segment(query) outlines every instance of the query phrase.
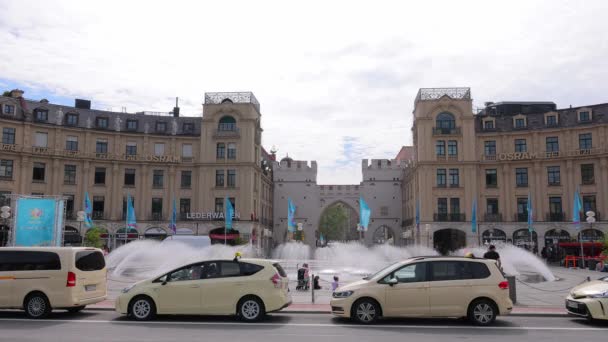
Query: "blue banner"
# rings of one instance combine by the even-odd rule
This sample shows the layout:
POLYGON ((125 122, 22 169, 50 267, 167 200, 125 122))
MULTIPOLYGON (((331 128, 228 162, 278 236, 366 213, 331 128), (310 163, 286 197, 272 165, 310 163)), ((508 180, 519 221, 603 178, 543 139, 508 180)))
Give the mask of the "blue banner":
POLYGON ((290 198, 288 198, 288 231, 293 232, 295 232, 296 228, 295 216, 296 208, 295 204, 294 204, 290 198))
POLYGON ((533 225, 533 209, 530 192, 528 195, 527 207, 528 217, 528 230, 531 234, 534 230, 533 225))
POLYGON ((477 231, 477 199, 474 199, 473 202, 472 210, 472 214, 471 229, 473 233, 476 233, 477 231))
POLYGON ((227 231, 232 229, 232 222, 234 214, 234 209, 230 200, 227 196, 225 199, 226 206, 225 204, 225 229, 226 233, 227 231))
MULTIPOLYGON (((55 234, 56 214, 56 205, 57 201, 53 199, 27 198, 19 198, 16 203, 15 238, 15 246, 52 246, 55 234)), ((56 238, 61 239, 61 234, 56 238)))
POLYGON ((176 234, 176 227, 177 215, 175 198, 173 198, 172 209, 171 217, 169 227, 170 231, 174 234, 176 234))
POLYGON ((129 194, 127 194, 127 207, 126 224, 128 228, 132 228, 137 229, 135 210, 133 205, 133 201, 129 194))
POLYGON ((360 224, 362 228, 362 231, 367 231, 368 229, 369 224, 371 216, 371 210, 370 208, 364 200, 362 196, 360 198, 360 224))

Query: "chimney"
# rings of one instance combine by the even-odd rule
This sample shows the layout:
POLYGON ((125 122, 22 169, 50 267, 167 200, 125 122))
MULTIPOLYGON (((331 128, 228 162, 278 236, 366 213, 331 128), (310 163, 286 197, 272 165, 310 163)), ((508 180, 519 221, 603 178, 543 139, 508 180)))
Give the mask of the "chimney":
POLYGON ((84 109, 91 109, 91 101, 89 100, 79 99, 75 99, 75 108, 84 109))
POLYGON ((178 105, 178 97, 176 97, 176 102, 175 106, 173 110, 173 117, 179 117, 180 111, 180 109, 178 105))
POLYGON ((14 89, 10 91, 10 96, 14 98, 19 98, 23 96, 24 92, 23 90, 18 89, 14 89))

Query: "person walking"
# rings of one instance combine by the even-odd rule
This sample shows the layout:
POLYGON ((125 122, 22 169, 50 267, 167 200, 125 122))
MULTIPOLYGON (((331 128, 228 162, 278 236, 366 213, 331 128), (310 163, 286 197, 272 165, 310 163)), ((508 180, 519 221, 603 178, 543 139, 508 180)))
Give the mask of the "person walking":
POLYGON ((501 265, 500 256, 498 252, 496 252, 496 248, 494 245, 490 245, 488 250, 483 256, 483 258, 488 259, 496 260, 497 264, 499 267, 500 269, 501 265))
POLYGON ((334 276, 333 279, 333 281, 331 285, 332 287, 332 292, 336 292, 335 291, 339 286, 339 280, 338 276, 334 276))

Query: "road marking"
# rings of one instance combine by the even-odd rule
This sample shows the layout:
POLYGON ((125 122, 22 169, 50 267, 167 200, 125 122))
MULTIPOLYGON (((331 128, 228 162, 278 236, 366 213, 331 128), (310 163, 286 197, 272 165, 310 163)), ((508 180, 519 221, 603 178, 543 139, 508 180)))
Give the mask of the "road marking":
POLYGON ((162 324, 169 325, 189 325, 212 326, 246 326, 251 328, 268 326, 275 327, 337 327, 354 328, 377 329, 435 329, 484 330, 517 330, 544 331, 548 330, 563 331, 599 331, 606 332, 606 328, 582 327, 514 327, 492 326, 487 327, 471 326, 441 325, 367 325, 345 324, 317 323, 278 323, 260 322, 254 323, 232 322, 187 322, 165 321, 140 321, 96 320, 49 319, 37 320, 13 318, 0 318, 0 321, 13 322, 44 323, 50 322, 59 323, 78 323, 101 324, 117 324, 140 325, 158 325, 162 324))

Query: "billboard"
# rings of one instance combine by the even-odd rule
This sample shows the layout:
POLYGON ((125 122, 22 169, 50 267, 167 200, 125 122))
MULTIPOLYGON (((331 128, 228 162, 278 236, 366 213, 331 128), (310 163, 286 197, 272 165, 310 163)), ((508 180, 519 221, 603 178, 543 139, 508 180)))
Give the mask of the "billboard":
POLYGON ((25 198, 24 197, 16 199, 15 210, 15 215, 13 241, 15 246, 61 246, 63 227, 63 200, 58 198, 25 198))

